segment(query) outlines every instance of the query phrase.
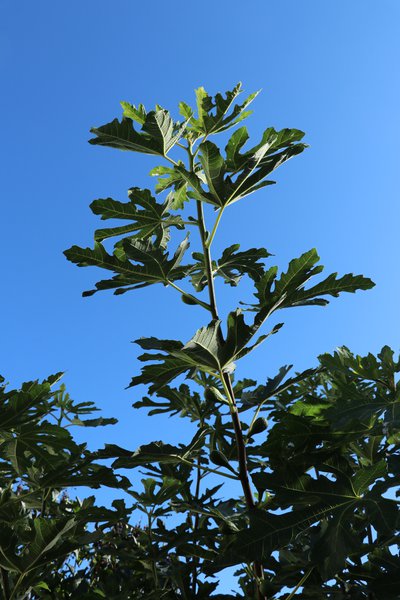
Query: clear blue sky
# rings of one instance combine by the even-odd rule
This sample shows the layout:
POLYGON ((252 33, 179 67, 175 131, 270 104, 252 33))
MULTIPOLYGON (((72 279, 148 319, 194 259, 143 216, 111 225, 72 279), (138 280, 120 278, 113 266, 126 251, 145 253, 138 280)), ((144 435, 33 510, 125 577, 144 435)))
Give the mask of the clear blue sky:
MULTIPOLYGON (((384 343, 399 349, 399 304, 400 286, 398 229, 399 121, 400 4, 398 0, 261 0, 245 3, 234 0, 191 2, 180 0, 146 2, 91 0, 62 2, 0 1, 0 45, 2 137, 2 311, 1 371, 14 384, 65 369, 68 388, 75 399, 96 401, 106 415, 121 418, 120 425, 98 433, 93 443, 115 442, 132 448, 156 438, 174 442, 182 430, 181 422, 149 417, 130 408, 140 390, 123 390, 139 367, 131 340, 146 334, 187 340, 204 321, 202 313, 182 305, 172 292, 159 286, 118 297, 105 293, 84 300, 81 296, 101 275, 94 270, 77 268, 65 260, 62 251, 74 244, 91 245, 93 230, 100 224, 87 207, 94 198, 110 196, 124 200, 129 186, 152 186, 146 172, 154 164, 150 158, 87 145, 88 129, 120 115, 120 99, 151 106, 157 102, 174 110, 179 100, 192 101, 194 88, 203 84, 210 93, 231 88, 240 79, 248 92, 262 88, 248 127, 257 135, 268 126, 301 128, 311 148, 276 172, 277 184, 233 206, 221 229, 221 239, 247 247, 266 246, 281 266, 315 245, 328 271, 363 273, 376 281, 376 289, 336 299, 326 308, 306 308, 285 314, 284 330, 244 363, 240 373, 264 379, 283 364, 293 363, 298 370, 314 365, 318 354, 344 344, 359 353, 377 352, 384 343)), ((229 303, 228 289, 219 290, 229 303)))

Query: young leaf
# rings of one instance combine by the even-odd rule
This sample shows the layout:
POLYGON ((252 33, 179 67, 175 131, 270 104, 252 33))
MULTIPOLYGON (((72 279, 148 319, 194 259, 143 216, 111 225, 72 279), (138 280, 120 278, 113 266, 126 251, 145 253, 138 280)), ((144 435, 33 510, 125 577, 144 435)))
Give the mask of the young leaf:
POLYGON ((233 104, 243 89, 241 83, 238 83, 233 90, 226 92, 225 96, 218 94, 214 97, 209 96, 203 87, 196 89, 197 118, 194 118, 192 109, 186 104, 182 102, 179 105, 181 113, 185 119, 189 119, 188 131, 192 132, 196 137, 218 133, 226 130, 235 125, 250 115, 251 111, 245 110, 258 94, 258 92, 249 95, 242 104, 233 104))
POLYGON ((185 168, 184 164, 180 161, 172 167, 158 166, 151 170, 150 175, 158 177, 158 182, 155 189, 158 194, 170 188, 173 188, 169 194, 168 199, 173 209, 178 209, 183 207, 184 202, 192 197, 199 200, 203 200, 209 202, 213 202, 212 196, 202 189, 202 173, 199 167, 195 165, 194 171, 189 171, 185 168))
POLYGON ((125 101, 121 101, 121 105, 123 109, 123 116, 131 119, 137 122, 141 125, 145 123, 147 112, 143 104, 139 104, 138 107, 129 103, 125 101))

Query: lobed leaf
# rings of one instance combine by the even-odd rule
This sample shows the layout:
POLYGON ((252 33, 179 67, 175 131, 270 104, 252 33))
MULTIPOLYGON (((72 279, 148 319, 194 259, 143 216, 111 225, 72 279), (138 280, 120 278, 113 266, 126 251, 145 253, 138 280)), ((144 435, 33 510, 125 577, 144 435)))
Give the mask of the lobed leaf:
MULTIPOLYGON (((253 248, 245 251, 239 252, 240 244, 234 244, 224 250, 220 258, 212 263, 212 271, 213 277, 222 277, 226 283, 232 286, 237 286, 241 278, 246 274, 254 280, 258 280, 262 275, 264 268, 262 259, 267 258, 272 255, 264 248, 259 249, 253 248)), ((206 267, 203 253, 193 253, 193 258, 198 261, 192 266, 188 272, 191 277, 191 281, 197 291, 202 291, 207 285, 207 278, 206 267)))
POLYGON ((371 288, 375 285, 369 278, 359 275, 348 274, 338 279, 336 274, 332 274, 321 282, 305 290, 305 286, 310 279, 322 272, 323 266, 317 264, 319 257, 314 248, 299 257, 290 261, 288 270, 277 279, 277 267, 273 267, 266 271, 255 284, 256 290, 255 295, 259 303, 249 308, 257 312, 256 321, 262 321, 278 309, 287 308, 296 306, 315 305, 325 306, 329 301, 322 296, 330 295, 336 297, 343 292, 349 292, 353 293, 358 290, 366 290, 371 288))
POLYGON ((187 238, 179 245, 172 258, 160 247, 155 246, 151 240, 137 240, 133 238, 127 238, 118 245, 112 255, 108 254, 103 245, 99 243, 95 243, 94 249, 89 248, 85 249, 75 246, 64 252, 67 259, 81 267, 86 266, 97 266, 114 272, 115 276, 111 279, 99 281, 96 285, 96 289, 84 292, 83 296, 89 296, 101 290, 114 289, 116 294, 121 294, 127 291, 158 283, 166 285, 171 281, 175 281, 185 277, 187 267, 180 266, 183 256, 189 245, 187 238))
POLYGON ((242 86, 239 82, 232 90, 225 93, 225 96, 219 93, 214 97, 209 96, 203 87, 195 89, 197 110, 197 118, 195 118, 193 109, 183 102, 179 104, 180 112, 184 118, 189 121, 188 130, 194 138, 204 135, 210 135, 222 132, 237 124, 251 114, 251 111, 246 111, 246 109, 259 93, 257 92, 250 95, 240 104, 233 104, 242 91, 242 86))
POLYGON ((124 104, 124 114, 129 114, 130 117, 124 116, 121 122, 116 119, 109 123, 97 128, 92 128, 91 131, 96 137, 89 140, 92 145, 99 145, 148 154, 152 154, 166 156, 170 150, 180 139, 187 124, 174 123, 168 111, 160 108, 145 114, 144 109, 135 110, 135 107, 124 104), (131 116, 142 125, 142 132, 135 131, 131 116))
POLYGON ((145 240, 154 236, 156 245, 165 248, 170 236, 169 232, 171 225, 181 230, 185 227, 180 216, 171 215, 169 211, 173 208, 172 202, 168 200, 161 204, 156 202, 150 191, 132 187, 128 192, 129 202, 121 202, 109 198, 96 200, 90 205, 94 214, 101 215, 101 220, 114 219, 128 220, 132 223, 119 227, 99 229, 95 233, 95 241, 100 242, 110 237, 132 234, 133 238, 145 240))

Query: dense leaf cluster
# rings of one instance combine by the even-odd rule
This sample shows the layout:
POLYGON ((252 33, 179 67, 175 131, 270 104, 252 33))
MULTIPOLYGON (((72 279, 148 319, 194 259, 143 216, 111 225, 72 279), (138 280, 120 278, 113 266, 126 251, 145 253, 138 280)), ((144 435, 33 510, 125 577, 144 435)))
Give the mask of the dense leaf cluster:
POLYGON ((400 476, 400 424, 398 416, 400 360, 394 360, 393 352, 386 346, 378 356, 355 357, 345 348, 320 357, 318 367, 288 379, 288 366, 262 386, 250 380, 238 381, 235 386, 242 427, 245 433, 249 475, 256 490, 257 505, 249 510, 234 481, 238 479, 233 427, 224 411, 217 412, 224 402, 217 388, 202 398, 185 384, 178 389, 167 388, 154 399, 145 398, 137 403, 155 413, 182 414, 200 426, 190 444, 173 446, 156 441, 131 452, 112 445, 95 454, 74 442, 67 428, 69 424, 103 425, 103 420, 81 418, 94 409, 89 403, 74 405, 62 389, 50 393, 50 386, 57 378, 22 385, 22 389, 2 393, 1 448, 0 566, 4 598, 116 598, 254 598, 252 562, 260 559, 265 570, 261 590, 269 599, 288 598, 290 588, 298 599, 335 599, 396 600, 399 596, 400 576, 398 491, 400 476), (128 509, 123 501, 114 501, 112 510, 95 506, 93 496, 81 501, 70 499, 63 489, 82 485, 93 488, 103 485, 126 489, 131 499, 128 509), (229 595, 216 593, 216 575, 228 565, 238 568, 239 590, 229 595), (140 467, 146 471, 142 492, 135 491, 119 471, 140 467), (130 524, 132 509, 144 514, 141 528, 130 524), (100 458, 115 457, 112 468, 99 465, 100 458), (200 473, 201 493, 194 484, 200 473), (29 423, 30 436, 23 432, 29 423), (171 522, 171 511, 178 515, 171 522))
MULTIPOLYGON (((130 513, 122 500, 114 503, 112 509, 96 506, 94 496, 86 497, 83 501, 70 499, 66 490, 76 488, 89 488, 94 490, 102 486, 123 490, 130 486, 129 480, 97 460, 96 453, 89 451, 86 445, 77 443, 69 431, 72 426, 96 427, 115 423, 115 419, 87 418, 96 409, 91 402, 75 404, 61 385, 55 392, 51 388, 60 380, 61 372, 42 382, 36 381, 26 383, 19 389, 10 390, 1 378, 0 395, 0 575, 2 595, 6 600, 39 597, 65 597, 61 595, 49 596, 46 591, 57 588, 69 573, 73 572, 73 565, 78 559, 79 553, 90 544, 95 544, 121 519, 127 519, 130 513)), ((74 584, 71 589, 76 589, 79 578, 74 574, 69 577, 74 584)))

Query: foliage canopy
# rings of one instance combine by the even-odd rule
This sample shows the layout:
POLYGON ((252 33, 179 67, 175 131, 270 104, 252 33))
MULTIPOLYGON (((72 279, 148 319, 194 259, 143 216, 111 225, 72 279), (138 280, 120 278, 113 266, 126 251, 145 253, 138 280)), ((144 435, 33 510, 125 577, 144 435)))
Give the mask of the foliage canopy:
POLYGON ((239 101, 242 85, 212 98, 202 87, 197 90, 195 109, 181 101, 179 122, 160 105, 150 112, 123 101, 123 118, 93 129, 92 144, 162 157, 165 163, 152 169, 157 199, 149 189, 130 188, 127 203, 109 198, 95 200, 90 207, 102 220, 117 219, 118 224, 95 231, 93 248, 72 247, 64 254, 79 266, 94 266, 111 273, 83 295, 109 289, 120 294, 157 283, 174 289, 185 303, 205 309, 205 320, 189 340, 140 338, 142 372, 134 375, 129 386, 146 385, 149 394, 134 403, 134 408, 146 408, 150 415, 163 414, 188 418, 194 426, 191 441, 169 445, 157 440, 133 450, 110 445, 94 453, 75 443, 63 423, 98 426, 108 421, 80 419, 92 406, 73 404, 63 392, 49 392, 52 381, 30 384, 4 398, 4 405, 14 416, 1 431, 2 483, 6 502, 18 512, 3 511, 0 534, 0 562, 5 598, 170 599, 207 598, 366 600, 395 600, 400 582, 398 503, 394 494, 399 482, 399 363, 387 346, 377 356, 355 357, 346 347, 320 357, 318 367, 289 376, 290 366, 284 366, 263 384, 237 375, 239 361, 279 331, 283 323, 265 324, 279 311, 300 306, 325 306, 331 297, 373 287, 371 279, 354 274, 320 276, 323 270, 316 249, 305 252, 282 269, 269 264, 272 255, 264 248, 241 249, 233 239, 218 258, 213 255, 213 243, 225 211, 234 203, 271 184, 271 173, 306 148, 301 130, 266 128, 256 145, 248 147, 249 133, 242 123, 251 113, 249 107, 257 93, 239 101), (82 503, 57 497, 60 490, 78 486, 97 487, 101 485, 124 489, 131 501, 128 508, 123 501, 114 501, 113 510, 97 507, 91 497, 82 503), (255 294, 222 317, 217 304, 218 281, 237 287, 244 276, 252 282, 255 294), (217 574, 227 567, 237 568, 238 588, 230 594, 219 594, 217 574), (139 467, 144 474, 142 491, 133 490, 126 473, 139 467), (142 511, 146 525, 132 526, 131 513, 142 511), (212 140, 218 133, 225 142, 224 151, 212 140), (49 423, 57 412, 56 424, 49 423))

